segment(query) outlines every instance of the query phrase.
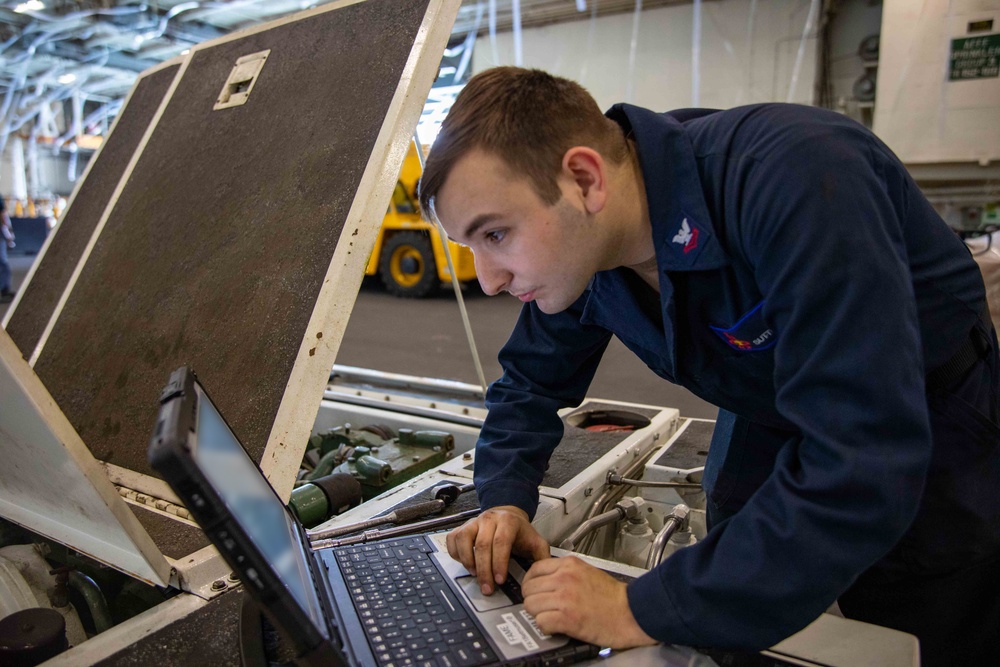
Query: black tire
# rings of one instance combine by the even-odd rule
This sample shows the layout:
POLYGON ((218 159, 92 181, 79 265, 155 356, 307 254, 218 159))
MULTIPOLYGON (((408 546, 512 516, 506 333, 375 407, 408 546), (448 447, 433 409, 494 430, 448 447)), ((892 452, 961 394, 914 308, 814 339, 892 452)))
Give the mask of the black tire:
POLYGON ((379 275, 388 292, 398 297, 417 298, 428 296, 436 290, 439 284, 436 265, 430 239, 422 233, 408 231, 393 234, 382 247, 379 265, 379 275))

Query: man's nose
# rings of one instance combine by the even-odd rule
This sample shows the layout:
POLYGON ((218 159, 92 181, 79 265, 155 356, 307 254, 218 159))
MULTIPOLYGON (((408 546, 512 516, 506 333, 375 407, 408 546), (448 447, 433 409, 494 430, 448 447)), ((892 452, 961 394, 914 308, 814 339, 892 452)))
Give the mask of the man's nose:
POLYGON ((510 281, 510 274, 499 267, 494 263, 481 254, 474 254, 474 260, 477 276, 484 293, 490 296, 498 294, 506 289, 510 281))

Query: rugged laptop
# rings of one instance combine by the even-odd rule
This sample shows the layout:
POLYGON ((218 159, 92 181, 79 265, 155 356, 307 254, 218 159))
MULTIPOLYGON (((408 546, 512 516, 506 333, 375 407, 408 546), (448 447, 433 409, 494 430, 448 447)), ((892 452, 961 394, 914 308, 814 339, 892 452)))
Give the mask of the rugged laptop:
POLYGON ((313 551, 303 529, 266 480, 190 370, 184 366, 173 373, 160 398, 160 410, 149 451, 150 463, 169 483, 274 624, 291 643, 301 665, 389 666, 426 665, 441 667, 499 664, 565 664, 597 655, 601 648, 561 636, 544 635, 521 604, 518 584, 525 570, 513 561, 505 590, 483 597, 474 578, 426 535, 313 551))

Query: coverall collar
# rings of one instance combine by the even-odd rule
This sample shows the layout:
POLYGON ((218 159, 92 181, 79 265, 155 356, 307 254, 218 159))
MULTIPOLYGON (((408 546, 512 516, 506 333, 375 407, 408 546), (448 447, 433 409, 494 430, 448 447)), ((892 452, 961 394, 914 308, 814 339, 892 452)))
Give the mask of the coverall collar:
POLYGON ((717 269, 729 264, 729 259, 716 234, 704 197, 693 147, 683 125, 670 115, 657 113, 624 103, 612 106, 605 115, 621 126, 626 135, 634 138, 643 176, 659 272, 676 271, 691 271, 717 269))

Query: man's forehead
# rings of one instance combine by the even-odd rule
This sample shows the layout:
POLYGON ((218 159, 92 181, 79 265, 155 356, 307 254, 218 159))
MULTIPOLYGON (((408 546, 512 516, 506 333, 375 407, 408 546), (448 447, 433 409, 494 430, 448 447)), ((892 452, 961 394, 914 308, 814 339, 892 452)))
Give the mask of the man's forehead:
POLYGON ((435 212, 443 223, 460 224, 464 221, 458 218, 470 218, 493 208, 504 201, 503 197, 498 197, 498 189, 505 189, 521 180, 527 185, 527 180, 514 174, 500 158, 481 149, 474 149, 457 160, 449 171, 434 200, 435 212))

